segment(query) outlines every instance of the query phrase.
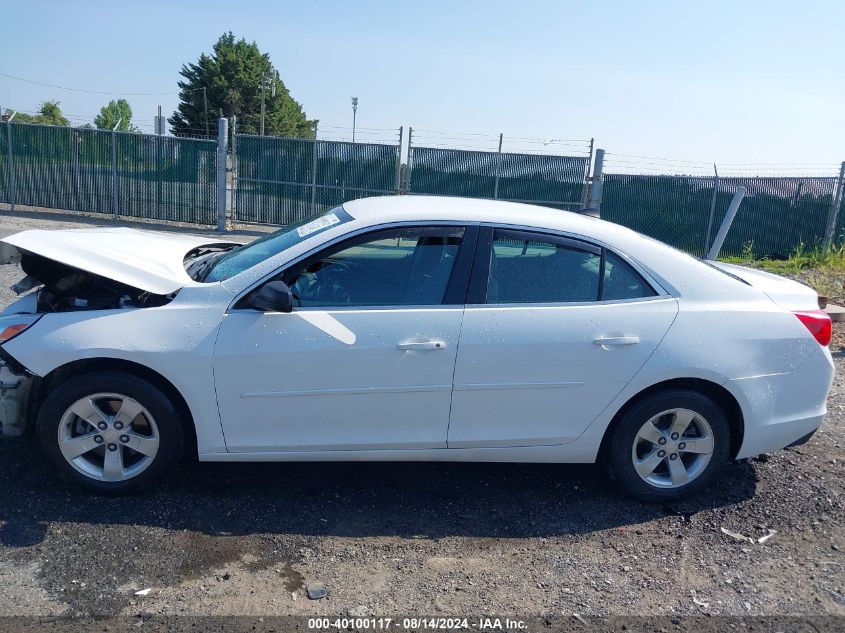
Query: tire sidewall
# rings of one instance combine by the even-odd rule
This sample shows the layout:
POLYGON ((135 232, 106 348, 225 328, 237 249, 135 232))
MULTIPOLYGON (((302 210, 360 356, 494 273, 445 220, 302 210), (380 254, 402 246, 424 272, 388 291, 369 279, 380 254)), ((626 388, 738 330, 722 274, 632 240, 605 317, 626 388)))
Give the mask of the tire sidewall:
POLYGON ((184 449, 184 431, 182 421, 175 407, 168 397, 156 386, 142 378, 121 372, 98 372, 73 377, 53 388, 47 395, 39 409, 36 424, 36 435, 43 451, 48 460, 67 476, 96 492, 116 494, 134 493, 150 487, 162 479, 178 462, 184 449), (146 408, 154 418, 159 434, 159 449, 153 461, 143 472, 128 480, 117 482, 99 481, 86 476, 74 468, 61 454, 58 441, 58 427, 66 410, 76 401, 86 396, 101 392, 110 392, 122 394, 136 400, 146 408))
POLYGON ((626 491, 641 500, 649 502, 673 501, 686 498, 706 488, 719 475, 730 456, 731 436, 729 423, 723 411, 713 400, 697 392, 686 390, 673 390, 652 395, 638 403, 621 418, 610 439, 606 456, 606 463, 613 479, 626 491), (672 408, 685 408, 694 411, 706 419, 714 435, 714 451, 704 471, 692 481, 679 488, 665 489, 652 486, 642 479, 636 471, 631 458, 632 446, 637 433, 644 423, 655 415, 672 408))

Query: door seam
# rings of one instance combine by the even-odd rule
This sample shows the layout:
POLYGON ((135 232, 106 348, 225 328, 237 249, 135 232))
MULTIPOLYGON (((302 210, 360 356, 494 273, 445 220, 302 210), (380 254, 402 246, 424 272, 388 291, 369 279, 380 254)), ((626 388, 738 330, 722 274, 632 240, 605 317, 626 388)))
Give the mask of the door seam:
POLYGON ((455 378, 458 358, 459 358, 462 335, 463 324, 465 319, 466 307, 465 305, 461 314, 461 321, 458 333, 458 340, 456 345, 455 358, 453 365, 453 371, 451 383, 450 394, 449 413, 447 421, 447 433, 444 442, 446 450, 449 448, 449 435, 451 424, 451 419, 454 395, 455 391, 455 378))

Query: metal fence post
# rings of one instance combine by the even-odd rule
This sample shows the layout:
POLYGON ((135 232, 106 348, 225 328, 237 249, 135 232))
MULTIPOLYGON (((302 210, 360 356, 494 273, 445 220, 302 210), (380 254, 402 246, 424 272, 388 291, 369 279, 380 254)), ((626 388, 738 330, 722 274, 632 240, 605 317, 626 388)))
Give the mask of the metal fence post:
POLYGON ((112 163, 112 184, 113 206, 113 212, 115 221, 119 219, 119 198, 117 162, 116 131, 122 120, 122 117, 119 117, 111 133, 112 163))
POLYGON ((231 139, 231 171, 232 175, 231 182, 229 206, 230 216, 234 222, 237 217, 237 203, 238 171, 237 140, 237 116, 233 114, 232 119, 230 139, 231 139))
POLYGON ((81 141, 81 132, 76 129, 72 129, 72 137, 74 156, 74 198, 77 209, 83 209, 82 203, 80 199, 80 185, 81 181, 79 155, 80 151, 79 149, 81 141))
POLYGON ((409 126, 408 135, 408 148, 405 178, 405 194, 411 194, 412 165, 411 155, 412 149, 413 128, 409 126))
POLYGON ((589 152, 584 175, 584 183, 582 189, 580 204, 580 208, 582 209, 586 208, 588 199, 590 176, 590 170, 593 159, 594 145, 594 138, 591 138, 589 145, 589 152))
POLYGON ((500 174, 501 160, 502 153, 503 133, 500 133, 499 137, 498 148, 495 170, 494 192, 493 199, 498 199, 498 194, 500 174))
POLYGON ((11 212, 14 212, 16 208, 16 178, 14 164, 12 130, 12 121, 16 113, 16 112, 11 115, 7 122, 8 165, 9 181, 10 205, 11 212))
POLYGON ((596 149, 595 154, 595 159, 593 167, 593 175, 591 179, 589 202, 587 209, 591 214, 597 217, 601 217, 601 206, 603 183, 603 162, 605 153, 605 149, 596 149))
POLYGON ((711 201, 706 236, 705 234, 704 252, 707 253, 711 242, 712 228, 715 215, 715 210, 717 199, 717 195, 719 183, 719 177, 716 164, 714 162, 714 182, 713 193, 711 197, 711 201))
POLYGON ((221 233, 226 231, 227 176, 227 169, 228 121, 225 117, 218 118, 218 131, 216 165, 216 194, 217 228, 221 233))
POLYGON ((837 223, 839 210, 843 196, 843 186, 845 186, 845 160, 841 165, 838 179, 832 197, 831 206, 828 217, 828 220, 825 232, 823 246, 824 250, 830 249, 833 241, 837 223))
POLYGON ((400 126, 399 131, 399 139, 396 163, 395 182, 395 193, 398 195, 401 191, 401 177, 402 165, 401 161, 403 134, 403 126, 400 126))
POLYGON ((314 138, 312 152, 312 171, 311 194, 311 214, 316 213, 316 199, 317 177, 318 142, 317 137, 318 125, 315 121, 314 132, 314 138))

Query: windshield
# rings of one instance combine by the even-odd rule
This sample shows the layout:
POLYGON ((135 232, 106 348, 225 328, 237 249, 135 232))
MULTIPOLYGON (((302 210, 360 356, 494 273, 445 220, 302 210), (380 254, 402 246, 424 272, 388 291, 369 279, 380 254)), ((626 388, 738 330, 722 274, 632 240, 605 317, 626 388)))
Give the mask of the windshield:
POLYGON ((203 280, 207 282, 218 282, 232 277, 307 239, 336 225, 351 221, 353 218, 340 207, 317 214, 286 226, 279 230, 233 250, 220 256, 209 269, 203 280))

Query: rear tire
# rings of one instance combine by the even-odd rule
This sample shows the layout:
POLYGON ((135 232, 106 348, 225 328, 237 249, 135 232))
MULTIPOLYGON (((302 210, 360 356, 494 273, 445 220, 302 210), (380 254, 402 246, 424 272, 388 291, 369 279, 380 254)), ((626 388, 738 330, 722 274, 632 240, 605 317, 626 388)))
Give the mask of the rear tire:
POLYGON ((36 425, 36 434, 46 458, 65 475, 92 491, 114 494, 128 494, 151 488, 171 472, 182 456, 185 444, 184 424, 174 404, 157 386, 135 375, 117 371, 102 371, 73 377, 55 387, 46 397, 39 410, 36 425))
POLYGON ((664 502, 685 499, 703 490, 717 478, 730 456, 731 433, 726 415, 714 401, 700 393, 690 390, 678 389, 658 393, 647 397, 633 406, 612 430, 604 456, 604 463, 615 482, 631 496, 646 502, 664 502))

